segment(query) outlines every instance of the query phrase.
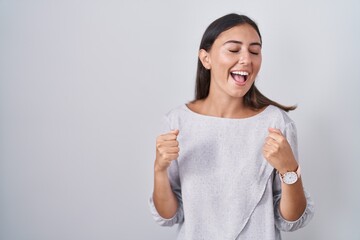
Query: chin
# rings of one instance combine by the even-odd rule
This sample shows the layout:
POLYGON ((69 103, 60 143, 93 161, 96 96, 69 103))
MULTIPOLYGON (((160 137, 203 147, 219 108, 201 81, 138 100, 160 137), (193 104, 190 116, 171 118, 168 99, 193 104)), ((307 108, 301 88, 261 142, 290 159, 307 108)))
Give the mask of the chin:
POLYGON ((246 94, 248 92, 244 92, 240 93, 231 93, 228 95, 234 98, 243 98, 246 94))
POLYGON ((229 92, 228 90, 228 94, 232 97, 237 98, 242 98, 247 94, 250 89, 251 85, 249 88, 238 90, 240 89, 231 89, 229 92))

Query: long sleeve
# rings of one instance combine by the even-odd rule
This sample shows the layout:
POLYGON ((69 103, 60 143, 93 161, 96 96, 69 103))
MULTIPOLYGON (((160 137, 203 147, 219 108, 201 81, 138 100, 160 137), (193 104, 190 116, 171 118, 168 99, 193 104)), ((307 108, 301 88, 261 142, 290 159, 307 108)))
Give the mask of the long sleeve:
MULTIPOLYGON (((290 231, 294 231, 303 227, 307 225, 310 221, 314 214, 314 203, 309 194, 305 191, 306 202, 307 202, 305 211, 300 218, 294 221, 289 221, 283 218, 280 213, 279 207, 281 196, 281 182, 277 174, 275 174, 274 179, 273 185, 274 203, 275 225, 279 230, 288 232, 290 231)), ((287 124, 284 130, 284 133, 288 141, 292 148, 295 158, 299 162, 298 154, 297 137, 296 125, 292 122, 287 124)))

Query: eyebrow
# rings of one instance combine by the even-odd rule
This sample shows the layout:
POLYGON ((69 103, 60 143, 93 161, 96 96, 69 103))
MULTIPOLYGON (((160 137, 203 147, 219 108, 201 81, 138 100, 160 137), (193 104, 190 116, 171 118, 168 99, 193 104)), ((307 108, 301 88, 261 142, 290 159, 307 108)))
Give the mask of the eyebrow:
MULTIPOLYGON (((224 45, 229 43, 242 44, 243 44, 243 42, 235 40, 230 40, 226 42, 222 45, 224 45)), ((259 42, 252 42, 254 43, 250 43, 250 46, 254 45, 258 45, 258 46, 262 47, 262 44, 259 42)))

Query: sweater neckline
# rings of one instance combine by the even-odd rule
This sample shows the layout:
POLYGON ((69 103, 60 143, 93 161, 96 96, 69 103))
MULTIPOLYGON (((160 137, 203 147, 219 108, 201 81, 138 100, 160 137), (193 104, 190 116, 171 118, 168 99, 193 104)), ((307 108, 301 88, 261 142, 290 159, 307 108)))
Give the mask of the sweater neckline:
POLYGON ((226 121, 244 121, 257 119, 263 115, 273 107, 272 105, 265 107, 265 109, 258 113, 252 116, 243 118, 231 118, 219 117, 207 115, 202 114, 195 112, 188 107, 187 104, 183 104, 183 108, 189 113, 195 116, 200 117, 207 119, 214 119, 226 121))

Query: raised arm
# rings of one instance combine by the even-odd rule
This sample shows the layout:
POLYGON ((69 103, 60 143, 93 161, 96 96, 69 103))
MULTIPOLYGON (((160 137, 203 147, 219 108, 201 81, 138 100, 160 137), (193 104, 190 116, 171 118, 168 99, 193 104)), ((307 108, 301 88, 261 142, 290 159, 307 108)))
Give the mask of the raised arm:
MULTIPOLYGON (((279 129, 269 128, 269 132, 268 136, 265 141, 263 149, 263 155, 272 166, 282 175, 288 172, 294 172, 298 170, 299 166, 296 160, 290 145, 286 138, 279 129)), ((295 183, 291 184, 287 184, 283 182, 281 185, 282 191, 279 208, 281 216, 285 219, 289 221, 293 221, 297 220, 301 217, 304 212, 306 208, 306 199, 301 179, 300 176, 295 183)))
POLYGON ((179 154, 179 144, 177 138, 179 132, 178 130, 174 130, 164 134, 160 135, 157 139, 156 144, 156 157, 154 165, 154 182, 153 201, 156 208, 160 216, 166 219, 170 219, 176 214, 179 204, 176 196, 172 190, 168 174, 168 169, 172 161, 178 158, 179 154))

